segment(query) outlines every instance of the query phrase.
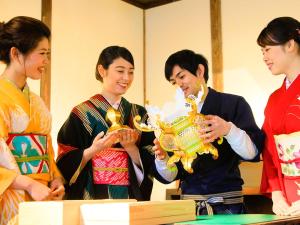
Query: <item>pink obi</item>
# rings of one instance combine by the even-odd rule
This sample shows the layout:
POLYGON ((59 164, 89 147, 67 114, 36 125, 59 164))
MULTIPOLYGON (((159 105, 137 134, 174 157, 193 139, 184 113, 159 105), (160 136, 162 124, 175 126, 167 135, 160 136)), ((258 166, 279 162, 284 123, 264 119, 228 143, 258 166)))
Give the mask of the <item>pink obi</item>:
POLYGON ((300 200, 300 132, 293 132, 295 133, 288 134, 274 135, 274 137, 277 149, 279 160, 281 167, 281 171, 283 175, 283 180, 285 188, 285 192, 288 202, 291 203, 300 200))
POLYGON ((121 148, 108 148, 103 150, 96 155, 92 160, 93 174, 93 179, 95 184, 101 184, 120 185, 127 186, 129 185, 128 162, 128 153, 121 148))

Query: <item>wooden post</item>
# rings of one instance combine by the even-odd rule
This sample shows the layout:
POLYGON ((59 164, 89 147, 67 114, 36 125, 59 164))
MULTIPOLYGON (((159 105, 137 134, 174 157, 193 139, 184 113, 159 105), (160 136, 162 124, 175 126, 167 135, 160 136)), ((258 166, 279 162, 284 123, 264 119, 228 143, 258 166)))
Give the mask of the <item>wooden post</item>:
POLYGON ((146 91, 147 91, 146 87, 147 83, 146 76, 146 20, 145 11, 143 8, 143 102, 144 106, 149 103, 147 99, 147 95, 146 91))
POLYGON ((213 88, 219 91, 223 91, 223 62, 222 41, 222 36, 221 15, 221 0, 210 0, 210 9, 211 27, 211 31, 212 53, 212 68, 213 84, 213 88))
MULTIPOLYGON (((41 97, 44 101, 49 110, 50 110, 50 106, 51 88, 51 59, 47 69, 42 77, 40 81, 40 95, 41 97)), ((42 20, 49 28, 51 30, 52 9, 52 0, 41 0, 42 2, 42 20)))

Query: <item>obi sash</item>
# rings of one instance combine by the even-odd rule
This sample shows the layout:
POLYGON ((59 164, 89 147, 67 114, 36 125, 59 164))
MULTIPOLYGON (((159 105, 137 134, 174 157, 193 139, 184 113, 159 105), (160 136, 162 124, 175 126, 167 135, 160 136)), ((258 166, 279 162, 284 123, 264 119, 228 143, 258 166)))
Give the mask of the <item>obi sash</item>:
POLYGON ((6 142, 14 157, 20 170, 21 174, 25 175, 32 174, 49 173, 49 157, 47 151, 47 136, 38 134, 9 134, 8 138, 6 142))
POLYGON ((129 185, 128 162, 128 153, 121 148, 108 148, 101 151, 92 159, 93 175, 93 180, 95 184, 105 184, 116 185, 127 186, 129 185))
POLYGON ((283 175, 283 180, 285 188, 287 199, 290 203, 296 201, 300 199, 300 132, 293 132, 295 133, 288 134, 274 135, 275 142, 278 154, 281 167, 281 171, 283 175))

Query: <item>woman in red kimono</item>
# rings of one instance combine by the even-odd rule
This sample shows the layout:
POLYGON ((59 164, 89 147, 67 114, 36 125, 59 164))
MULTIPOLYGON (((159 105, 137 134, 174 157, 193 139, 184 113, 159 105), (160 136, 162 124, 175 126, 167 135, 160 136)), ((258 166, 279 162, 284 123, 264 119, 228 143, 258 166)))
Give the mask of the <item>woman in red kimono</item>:
POLYGON ((261 32, 257 40, 258 45, 262 47, 263 59, 273 75, 285 74, 285 78, 281 87, 272 93, 265 109, 265 120, 263 125, 263 129, 266 134, 266 138, 265 147, 263 151, 263 171, 261 185, 261 192, 272 197, 273 205, 273 212, 278 215, 300 215, 300 132, 300 37, 300 23, 296 19, 289 17, 280 17, 271 21, 261 32))

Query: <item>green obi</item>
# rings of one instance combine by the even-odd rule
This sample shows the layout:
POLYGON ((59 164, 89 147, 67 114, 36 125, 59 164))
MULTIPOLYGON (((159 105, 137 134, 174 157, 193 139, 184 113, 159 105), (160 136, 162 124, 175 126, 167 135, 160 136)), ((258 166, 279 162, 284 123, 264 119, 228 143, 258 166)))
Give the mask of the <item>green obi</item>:
POLYGON ((22 175, 32 174, 49 173, 49 158, 47 150, 47 135, 31 134, 10 134, 6 142, 14 157, 17 163, 22 175))

